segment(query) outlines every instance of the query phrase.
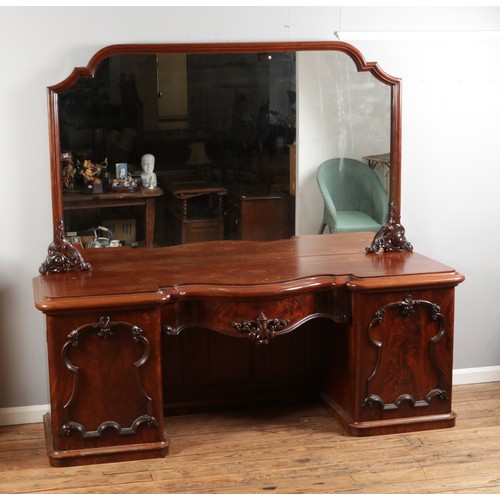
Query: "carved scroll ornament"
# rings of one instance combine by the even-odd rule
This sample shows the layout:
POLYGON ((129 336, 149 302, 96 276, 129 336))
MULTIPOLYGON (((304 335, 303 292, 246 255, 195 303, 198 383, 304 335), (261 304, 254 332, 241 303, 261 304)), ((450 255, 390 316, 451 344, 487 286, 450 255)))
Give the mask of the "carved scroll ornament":
POLYGON ((64 226, 63 220, 60 220, 54 231, 54 239, 48 249, 48 255, 44 263, 40 266, 39 271, 40 274, 67 272, 78 268, 82 271, 91 270, 91 264, 84 262, 83 258, 78 250, 69 242, 65 239, 64 226))
POLYGON ((381 249, 385 252, 413 252, 413 246, 406 240, 404 227, 400 223, 400 217, 398 209, 394 202, 391 204, 389 220, 376 234, 372 242, 371 246, 366 248, 366 253, 376 253, 381 249))

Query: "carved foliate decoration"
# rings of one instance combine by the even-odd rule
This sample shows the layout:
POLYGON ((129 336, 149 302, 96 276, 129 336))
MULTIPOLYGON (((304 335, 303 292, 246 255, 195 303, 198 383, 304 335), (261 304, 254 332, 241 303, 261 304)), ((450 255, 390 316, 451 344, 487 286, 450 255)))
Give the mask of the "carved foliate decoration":
POLYGON ((180 334, 181 329, 179 328, 175 328, 169 325, 162 325, 161 330, 162 333, 168 335, 176 336, 180 334))
MULTIPOLYGON (((210 329, 226 335, 249 338, 250 340, 255 341, 259 344, 267 344, 276 332, 280 331, 288 325, 291 321, 290 319, 284 320, 276 319, 268 320, 262 311, 255 320, 249 320, 241 322, 230 322, 230 330, 218 328, 206 323, 193 321, 193 322, 183 323, 177 326, 173 326, 166 324, 161 326, 161 333, 170 336, 178 336, 185 330, 191 328, 203 328, 210 329)), ((287 333, 298 328, 306 322, 316 318, 327 318, 339 324, 350 322, 352 318, 349 313, 341 313, 334 315, 327 313, 315 313, 306 315, 296 322, 287 331, 287 333)))
MULTIPOLYGON (((125 322, 113 321, 109 317, 105 316, 100 318, 98 322, 83 325, 68 333, 68 340, 63 347, 62 352, 63 361, 68 370, 74 374, 73 387, 70 398, 64 407, 66 414, 66 421, 60 428, 59 432, 61 436, 69 436, 73 430, 77 431, 85 438, 96 438, 101 436, 104 430, 110 428, 115 429, 118 435, 128 435, 135 434, 140 426, 157 427, 159 422, 151 415, 152 403, 151 399, 145 392, 140 379, 139 368, 145 364, 149 356, 150 346, 140 327, 125 322), (93 363, 95 359, 89 359, 89 353, 99 351, 110 352, 112 356, 125 356, 123 349, 127 348, 127 343, 111 344, 119 330, 120 334, 129 332, 133 343, 142 345, 143 351, 139 359, 133 362, 131 366, 123 368, 123 372, 118 372, 113 375, 115 379, 128 380, 133 382, 126 389, 130 402, 129 425, 123 425, 111 418, 105 420, 96 426, 95 430, 87 430, 85 425, 77 421, 78 414, 85 415, 85 411, 81 411, 86 405, 85 397, 80 401, 82 391, 85 384, 80 374, 80 367, 75 365, 71 358, 77 354, 76 350, 81 348, 80 358, 84 358, 89 365, 84 372, 88 370, 97 369, 102 382, 99 387, 90 389, 93 397, 106 399, 107 403, 111 400, 109 396, 114 388, 106 378, 110 372, 110 366, 114 360, 105 358, 105 362, 96 367, 93 363), (82 342, 90 343, 92 348, 81 346, 82 342), (101 347, 94 342, 107 342, 101 347), (121 349, 115 352, 117 348, 121 349)), ((112 403, 106 404, 106 411, 113 411, 112 403)))
POLYGON ((404 227, 400 223, 400 216, 396 205, 393 201, 390 208, 389 220, 376 234, 372 242, 371 246, 366 248, 366 253, 376 253, 381 249, 385 252, 413 252, 413 246, 406 240, 404 227))
MULTIPOLYGON (((443 387, 445 373, 440 366, 436 354, 436 347, 445 334, 446 328, 446 322, 440 308, 437 304, 424 300, 415 300, 408 294, 402 301, 390 303, 376 311, 368 329, 368 333, 370 340, 377 350, 377 358, 372 372, 366 383, 366 397, 363 402, 362 406, 368 408, 378 405, 382 410, 397 410, 403 402, 408 401, 415 407, 427 407, 432 399, 437 397, 442 400, 448 399, 448 395, 443 387), (384 346, 384 342, 375 338, 373 334, 377 327, 383 324, 388 312, 395 311, 409 322, 416 313, 418 308, 424 308, 428 310, 431 321, 436 322, 437 332, 430 340, 428 352, 429 356, 429 363, 433 373, 427 373, 428 377, 435 380, 435 385, 427 390, 425 397, 421 399, 407 393, 400 394, 392 403, 386 403, 381 396, 373 393, 372 387, 379 372, 379 368, 381 364, 384 346)), ((413 334, 421 335, 422 331, 417 327, 418 333, 413 334)), ((400 332, 395 332, 394 335, 404 335, 400 332)), ((421 321, 418 316, 415 321, 421 321)))
POLYGON ((245 335, 249 340, 253 341, 258 345, 267 345, 271 339, 275 337, 276 332, 283 330, 291 321, 290 319, 283 320, 278 318, 272 319, 268 319, 266 315, 261 311, 254 320, 247 320, 240 322, 232 322, 231 325, 237 329, 241 333, 245 335))
POLYGON ((48 255, 44 263, 39 267, 39 274, 68 272, 78 268, 82 271, 86 271, 91 269, 91 264, 84 262, 83 258, 79 251, 69 242, 65 239, 64 224, 61 219, 54 231, 54 239, 48 249, 48 255))

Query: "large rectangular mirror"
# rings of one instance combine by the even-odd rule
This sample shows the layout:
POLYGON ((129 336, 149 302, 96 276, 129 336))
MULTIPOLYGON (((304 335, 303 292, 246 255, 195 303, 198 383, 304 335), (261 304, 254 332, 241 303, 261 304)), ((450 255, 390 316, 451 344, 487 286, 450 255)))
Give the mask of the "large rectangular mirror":
MULTIPOLYGON (((386 75, 375 63, 367 63, 355 48, 342 42, 312 43, 275 44, 111 46, 97 53, 86 68, 77 68, 67 80, 49 89, 52 165, 54 227, 63 223, 65 237, 80 248, 121 245, 141 247, 164 246, 220 239, 270 240, 326 231, 356 231, 329 217, 327 210, 328 200, 322 197, 326 176, 317 172, 321 164, 335 160, 342 181, 358 167, 376 179, 380 206, 378 227, 388 222, 390 202, 399 212, 400 138, 399 80, 386 75)), ((371 210, 373 189, 365 179, 357 189, 350 182, 342 192, 350 191, 351 200, 335 202, 347 204, 344 211, 371 210)))

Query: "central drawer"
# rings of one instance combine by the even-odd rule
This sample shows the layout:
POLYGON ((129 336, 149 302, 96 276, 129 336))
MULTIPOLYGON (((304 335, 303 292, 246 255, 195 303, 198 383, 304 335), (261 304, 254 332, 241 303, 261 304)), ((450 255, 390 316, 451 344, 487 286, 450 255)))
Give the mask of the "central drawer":
POLYGON ((162 329, 164 333, 171 335, 178 335, 182 330, 193 327, 209 329, 223 334, 238 337, 244 337, 259 344, 266 344, 277 335, 282 335, 294 330, 308 320, 319 317, 328 317, 337 322, 345 322, 349 320, 350 316, 345 296, 334 292, 312 292, 304 294, 291 295, 284 298, 246 301, 216 300, 179 301, 171 303, 165 306, 162 321, 162 329))

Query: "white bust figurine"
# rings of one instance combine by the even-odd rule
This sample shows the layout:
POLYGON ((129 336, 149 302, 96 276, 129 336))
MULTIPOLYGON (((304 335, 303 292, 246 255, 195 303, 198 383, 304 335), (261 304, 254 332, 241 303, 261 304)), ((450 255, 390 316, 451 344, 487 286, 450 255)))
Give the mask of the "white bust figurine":
POLYGON ((143 172, 141 172, 141 179, 143 188, 154 189, 157 185, 157 178, 154 172, 154 167, 155 159, 152 154, 144 154, 141 159, 141 164, 143 172))

